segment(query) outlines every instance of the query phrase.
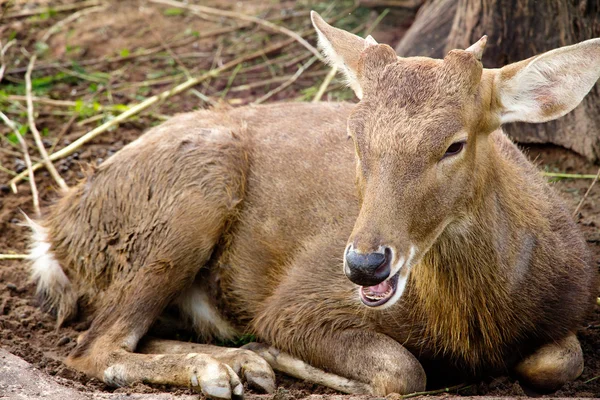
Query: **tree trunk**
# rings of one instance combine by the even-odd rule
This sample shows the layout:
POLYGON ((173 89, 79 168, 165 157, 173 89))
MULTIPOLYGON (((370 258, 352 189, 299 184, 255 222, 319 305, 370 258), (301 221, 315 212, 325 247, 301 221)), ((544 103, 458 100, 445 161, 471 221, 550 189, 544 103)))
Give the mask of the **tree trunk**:
MULTIPOLYGON (((441 58, 451 49, 468 47, 484 34, 488 34, 488 44, 482 60, 486 68, 497 68, 557 48, 600 36, 600 0, 428 0, 421 8, 414 23, 396 48, 399 55, 404 56, 422 55, 441 58)), ((516 141, 524 143, 551 143, 571 149, 594 161, 600 160, 600 88, 597 84, 576 109, 558 120, 540 124, 508 124, 504 129, 516 141)))
POLYGON ((404 36, 396 48, 396 52, 400 55, 405 57, 416 56, 428 56, 441 58, 445 51, 447 39, 451 31, 457 7, 457 1, 441 0, 429 0, 420 7, 413 23, 404 36))

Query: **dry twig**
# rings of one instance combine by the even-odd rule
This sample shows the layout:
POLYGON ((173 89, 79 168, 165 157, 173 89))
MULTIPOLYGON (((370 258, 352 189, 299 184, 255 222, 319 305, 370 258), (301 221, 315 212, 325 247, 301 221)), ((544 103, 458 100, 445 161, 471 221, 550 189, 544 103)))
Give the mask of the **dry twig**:
POLYGON ((173 0, 149 0, 152 2, 187 9, 193 12, 203 13, 211 15, 214 15, 237 19, 258 24, 272 31, 275 31, 288 36, 292 38, 311 52, 318 60, 323 60, 323 58, 319 51, 309 43, 300 35, 288 29, 265 20, 255 17, 231 11, 221 10, 210 7, 197 5, 192 5, 173 0))
POLYGON ((29 255, 25 254, 0 254, 0 260, 16 260, 27 259, 29 255))
POLYGON ((26 17, 52 12, 62 12, 85 8, 96 6, 100 4, 100 1, 96 0, 92 0, 88 1, 78 2, 70 4, 58 5, 51 7, 41 7, 23 10, 5 14, 4 17, 5 19, 26 17))
POLYGON ((268 99, 274 95, 280 92, 294 83, 306 69, 308 69, 316 60, 317 62, 317 57, 312 57, 311 59, 300 67, 295 74, 286 81, 274 89, 270 91, 253 102, 253 104, 260 104, 268 99))
POLYGON ((48 170, 61 189, 61 190, 66 191, 68 187, 50 160, 45 148, 38 130, 35 123, 32 96, 32 92, 31 75, 33 66, 37 57, 34 53, 30 60, 28 69, 25 76, 26 84, 27 110, 29 126, 41 156, 48 170))
MULTIPOLYGON (((29 176, 33 200, 33 204, 36 216, 40 216, 39 198, 37 188, 35 183, 34 174, 34 170, 32 166, 30 157, 28 152, 28 148, 27 144, 18 130, 12 121, 0 110, 0 117, 5 123, 15 134, 21 146, 27 167, 27 171, 25 175, 29 176)), ((11 184, 13 192, 17 192, 15 183, 11 184)))
POLYGON ((594 179, 588 188, 586 192, 576 208, 573 214, 573 218, 576 218, 584 203, 592 189, 595 184, 600 176, 600 168, 594 178, 594 179))
MULTIPOLYGON (((234 67, 238 64, 247 61, 275 52, 293 43, 297 39, 291 38, 274 44, 267 47, 237 58, 196 78, 188 80, 166 91, 151 97, 136 105, 112 119, 90 131, 64 148, 48 156, 50 161, 55 161, 71 154, 81 147, 84 144, 101 134, 131 117, 140 113, 151 106, 157 103, 182 92, 196 85, 216 76, 234 67)), ((328 22, 333 23, 342 17, 347 15, 357 8, 359 4, 355 3, 352 6, 340 13, 338 17, 333 18, 328 22)), ((22 181, 28 175, 23 171, 8 182, 14 189, 16 184, 22 181)), ((313 28, 303 32, 297 36, 304 37, 314 32, 313 28)), ((40 169, 44 164, 38 162, 31 167, 33 171, 40 169)), ((108 60, 95 60, 98 62, 103 62, 108 60)), ((80 65, 84 65, 83 61, 80 65)))
MULTIPOLYGON (((17 149, 21 149, 19 145, 14 143, 7 138, 6 136, 1 133, 0 134, 0 139, 5 142, 9 144, 11 146, 17 149)), ((8 150, 1 147, 0 146, 0 151, 3 151, 8 150)), ((20 154, 19 155, 20 157, 20 154)))
POLYGON ((15 176, 17 175, 17 173, 7 168, 6 168, 0 164, 0 171, 6 173, 10 175, 15 176))
POLYGON ((75 124, 79 127, 81 127, 91 123, 94 122, 101 120, 106 117, 106 114, 97 114, 95 115, 80 121, 75 124))
MULTIPOLYGON (((34 96, 31 96, 31 100, 35 103, 46 104, 46 105, 55 106, 74 107, 76 104, 76 102, 63 100, 59 100, 34 96)), ((6 97, 10 101, 20 101, 27 102, 27 96, 14 95, 10 95, 6 97)))
POLYGON ((71 76, 84 80, 88 81, 102 84, 106 84, 107 83, 107 79, 99 78, 86 74, 85 74, 70 70, 66 68, 61 67, 57 67, 57 70, 71 76))
POLYGON ((57 136, 54 140, 50 149, 49 150, 50 153, 53 153, 55 148, 58 144, 64 135, 68 132, 78 116, 78 114, 73 114, 69 120, 63 127, 57 136))
POLYGON ((332 66, 319 88, 312 101, 313 102, 315 103, 320 101, 323 95, 337 72, 337 66, 332 66))
POLYGON ((366 7, 394 7, 401 8, 416 9, 424 3, 424 0, 360 0, 361 4, 366 7))
POLYGON ((300 62, 310 57, 311 53, 305 53, 296 57, 281 64, 280 65, 281 68, 286 69, 292 66, 296 65, 300 62))
MULTIPOLYGON (((295 53, 289 52, 287 53, 272 59, 266 59, 264 62, 242 68, 240 71, 242 73, 247 73, 252 72, 263 69, 263 68, 267 68, 271 69, 273 64, 279 64, 284 61, 287 61, 296 57, 298 55, 295 53)), ((270 74, 273 76, 273 73, 270 74)))
MULTIPOLYGON (((113 63, 138 59, 144 62, 157 53, 164 51, 164 46, 157 46, 134 54, 130 54, 126 56, 104 57, 79 61, 77 65, 84 66, 92 66, 104 63, 113 63)), ((233 27, 220 28, 209 31, 200 32, 196 35, 185 38, 170 44, 171 49, 182 47, 199 40, 232 32, 242 29, 251 25, 250 22, 233 27)), ((50 69, 56 69, 60 67, 66 68, 72 66, 72 61, 60 63, 39 64, 35 66, 34 71, 50 69)), ((5 74, 18 74, 26 71, 26 67, 21 67, 8 70, 5 74)), ((278 20, 284 20, 290 18, 304 15, 308 15, 308 12, 299 12, 283 17, 279 17, 278 20)))
MULTIPOLYGON (((229 69, 230 69, 241 63, 278 50, 292 43, 293 39, 286 40, 237 58, 216 69, 211 70, 196 78, 188 80, 166 91, 154 96, 150 97, 125 111, 112 119, 90 131, 66 147, 49 156, 49 161, 54 161, 70 155, 84 144, 101 134, 105 132, 110 128, 117 125, 131 117, 138 114, 151 106, 180 93, 204 81, 214 77, 229 69)), ((22 173, 12 179, 9 183, 12 186, 21 181, 27 174, 22 173)), ((37 163, 32 166, 32 170, 36 171, 45 164, 37 163)))
POLYGON ((412 393, 404 395, 397 395, 393 394, 387 397, 392 400, 399 399, 405 399, 422 396, 453 392, 463 390, 468 388, 473 385, 466 386, 465 384, 460 384, 453 386, 429 391, 417 392, 412 393))
POLYGON ((387 8, 380 13, 376 19, 366 30, 364 34, 365 37, 369 36, 379 24, 387 15, 390 11, 390 10, 391 9, 387 8))
POLYGON ((546 177, 554 178, 567 179, 595 179, 597 175, 589 174, 576 174, 562 173, 542 172, 542 175, 546 177))
POLYGON ((193 88, 191 89, 190 90, 190 94, 191 93, 197 97, 201 100, 209 104, 214 107, 218 105, 218 103, 209 97, 205 95, 197 90, 193 88))
MULTIPOLYGON (((0 152, 10 155, 14 157, 21 157, 22 155, 22 153, 10 150, 3 147, 0 147, 0 152)), ((34 161, 38 162, 39 160, 34 157, 30 158, 34 161)), ((21 147, 17 144, 16 146, 19 148, 20 151, 21 147)))
MULTIPOLYGON (((181 68, 185 74, 187 79, 192 79, 192 76, 189 70, 181 60, 178 56, 164 39, 161 34, 153 29, 151 29, 150 32, 159 42, 164 49, 181 68)), ((151 25, 150 21, 146 17, 145 19, 150 27, 151 25)))
POLYGON ((41 42, 46 43, 51 36, 59 31, 61 28, 83 16, 99 11, 104 10, 109 5, 105 4, 98 5, 100 6, 84 9, 76 12, 59 21, 48 29, 44 35, 41 39, 41 42))
MULTIPOLYGON (((228 91, 233 92, 240 92, 253 89, 259 87, 266 86, 271 84, 284 82, 288 80, 294 76, 292 75, 286 75, 254 82, 233 87, 228 91)), ((325 71, 320 70, 318 71, 308 72, 303 75, 305 77, 319 77, 324 75, 325 71)))
POLYGON ((16 41, 14 39, 10 41, 4 46, 2 46, 0 41, 0 82, 2 81, 6 68, 5 55, 8 50, 16 41))

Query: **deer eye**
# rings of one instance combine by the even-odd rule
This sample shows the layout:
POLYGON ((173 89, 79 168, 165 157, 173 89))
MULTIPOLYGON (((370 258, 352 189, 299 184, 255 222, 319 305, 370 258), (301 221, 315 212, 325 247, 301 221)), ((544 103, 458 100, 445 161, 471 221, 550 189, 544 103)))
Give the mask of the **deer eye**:
POLYGON ((456 155, 462 151, 466 144, 466 141, 460 141, 452 144, 448 147, 443 157, 444 158, 456 155))

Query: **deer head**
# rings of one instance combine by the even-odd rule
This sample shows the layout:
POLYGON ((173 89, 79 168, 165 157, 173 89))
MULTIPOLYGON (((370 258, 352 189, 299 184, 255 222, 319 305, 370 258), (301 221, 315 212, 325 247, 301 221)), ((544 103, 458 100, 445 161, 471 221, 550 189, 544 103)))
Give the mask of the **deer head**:
POLYGON ((358 191, 361 202, 360 212, 344 253, 344 270, 350 280, 360 286, 360 297, 366 306, 383 308, 394 304, 402 294, 411 270, 429 250, 441 234, 452 226, 460 228, 462 222, 470 218, 489 182, 486 176, 502 156, 489 140, 490 134, 504 123, 515 121, 542 122, 558 118, 575 108, 600 77, 600 38, 558 49, 499 69, 484 69, 480 61, 486 44, 486 36, 466 50, 452 50, 443 60, 420 57, 399 58, 390 46, 376 43, 371 37, 364 39, 329 25, 314 11, 311 17, 318 34, 320 45, 330 63, 338 67, 360 100, 348 120, 348 132, 355 143, 358 191))

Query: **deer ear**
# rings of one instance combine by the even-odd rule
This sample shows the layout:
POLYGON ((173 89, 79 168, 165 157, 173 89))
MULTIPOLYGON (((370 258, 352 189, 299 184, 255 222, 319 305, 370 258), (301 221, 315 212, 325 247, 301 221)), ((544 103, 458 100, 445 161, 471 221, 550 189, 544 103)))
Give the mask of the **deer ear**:
POLYGON ((329 64, 335 67, 344 74, 348 84, 360 99, 363 93, 357 74, 358 64, 361 55, 364 50, 371 46, 377 45, 377 42, 370 36, 365 40, 353 34, 337 28, 332 27, 323 20, 317 12, 311 10, 311 19, 316 31, 318 35, 319 45, 326 57, 329 64))
POLYGON ((499 70, 495 70, 494 85, 496 97, 500 106, 500 123, 505 123, 517 121, 537 123, 559 118, 575 108, 592 88, 600 77, 600 38, 586 41, 575 45, 563 47, 523 61, 506 66, 499 70))

